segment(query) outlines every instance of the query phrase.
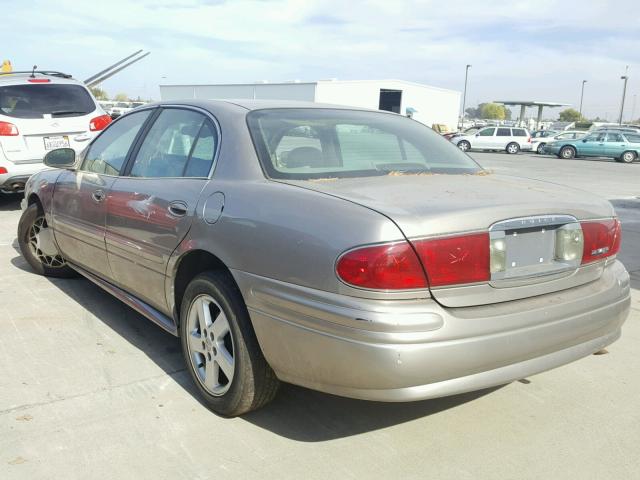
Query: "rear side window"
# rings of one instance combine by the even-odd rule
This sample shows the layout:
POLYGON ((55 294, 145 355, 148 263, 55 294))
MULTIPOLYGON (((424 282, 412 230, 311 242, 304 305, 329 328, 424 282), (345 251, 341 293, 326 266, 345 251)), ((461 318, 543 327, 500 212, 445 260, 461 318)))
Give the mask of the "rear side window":
POLYGON ((91 145, 84 159, 81 170, 95 173, 111 175, 118 175, 121 169, 131 147, 140 129, 150 114, 151 110, 145 110, 128 115, 123 117, 108 127, 91 145))
POLYGON ((524 137, 528 136, 526 130, 522 129, 513 129, 513 136, 520 137, 524 137))
POLYGON ((625 136, 628 142, 635 143, 640 143, 640 135, 634 134, 625 134, 625 136))
POLYGON ((86 115, 96 110, 96 105, 87 90, 80 85, 64 84, 26 84, 24 85, 12 85, 0 87, 0 114, 17 118, 27 118, 31 119, 42 118, 46 114, 56 118, 80 116, 86 115))
POLYGON ((511 136, 511 130, 508 128, 498 128, 497 131, 497 136, 511 136))
POLYGON ((611 133, 611 132, 607 134, 606 142, 624 142, 624 140, 621 134, 619 133, 611 133))
POLYGON ((130 176, 155 178, 166 177, 207 176, 211 167, 217 141, 215 130, 202 114, 190 110, 174 109, 165 109, 158 117, 147 134, 137 154, 130 172, 130 176))

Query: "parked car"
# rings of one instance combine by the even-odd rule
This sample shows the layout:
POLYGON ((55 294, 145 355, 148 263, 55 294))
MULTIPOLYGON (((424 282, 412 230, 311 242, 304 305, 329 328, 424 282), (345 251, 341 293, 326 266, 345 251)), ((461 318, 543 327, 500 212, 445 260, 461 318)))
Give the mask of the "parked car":
POLYGON ((109 113, 113 119, 117 118, 122 115, 132 110, 133 108, 130 102, 117 102, 111 109, 109 113))
POLYGON ((475 127, 470 127, 465 129, 461 131, 446 133, 442 135, 445 139, 451 140, 452 138, 464 135, 470 135, 474 134, 479 131, 482 127, 477 127, 473 126, 475 127))
POLYGON ((222 415, 237 415, 262 406, 274 397, 280 380, 338 395, 380 401, 409 401, 460 393, 502 384, 553 368, 596 352, 617 339, 630 308, 630 279, 616 255, 620 246, 620 224, 609 201, 565 186, 490 173, 425 125, 396 114, 304 102, 244 101, 188 101, 146 105, 114 121, 80 156, 68 149, 49 151, 44 162, 58 169, 41 172, 28 180, 17 237, 21 252, 36 273, 61 277, 82 274, 180 339, 187 368, 206 405, 222 415))
POLYGON ((464 135, 452 138, 451 142, 458 146, 461 151, 478 150, 501 150, 514 155, 520 151, 530 151, 532 148, 531 137, 528 131, 523 128, 499 127, 486 127, 471 135, 464 135))
POLYGON ((63 73, 46 71, 0 73, 0 192, 11 192, 22 191, 29 176, 45 168, 42 159, 48 151, 62 147, 68 147, 80 151, 100 131, 105 128, 111 120, 98 104, 84 84, 63 73))
POLYGON ((545 149, 545 153, 554 154, 560 158, 569 159, 576 157, 607 157, 614 158, 617 162, 631 163, 637 160, 640 153, 640 134, 624 132, 615 130, 596 130, 581 138, 573 139, 557 140, 546 144, 545 149))
POLYGON ((581 138, 586 135, 587 132, 581 131, 563 131, 561 132, 552 132, 552 134, 548 136, 532 136, 532 150, 540 154, 545 153, 545 147, 547 143, 558 140, 572 140, 576 139, 581 138))

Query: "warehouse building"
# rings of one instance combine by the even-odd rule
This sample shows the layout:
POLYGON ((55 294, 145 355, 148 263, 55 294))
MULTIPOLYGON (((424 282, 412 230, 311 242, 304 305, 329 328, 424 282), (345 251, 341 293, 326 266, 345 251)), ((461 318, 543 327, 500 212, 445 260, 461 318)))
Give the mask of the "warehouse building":
POLYGON ((161 100, 200 99, 272 99, 309 101, 384 110, 406 115, 411 114, 413 118, 429 126, 436 124, 443 124, 454 130, 457 124, 461 92, 399 80, 358 80, 354 81, 321 80, 313 82, 260 83, 240 84, 183 85, 160 85, 161 100))

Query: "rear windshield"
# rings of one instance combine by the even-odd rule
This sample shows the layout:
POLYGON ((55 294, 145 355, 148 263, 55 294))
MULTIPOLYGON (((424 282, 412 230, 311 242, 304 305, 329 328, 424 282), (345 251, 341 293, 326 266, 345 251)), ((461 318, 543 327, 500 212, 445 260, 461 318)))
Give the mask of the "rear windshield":
POLYGON ((17 118, 42 118, 46 114, 56 117, 68 117, 85 115, 94 111, 96 106, 88 91, 83 86, 66 84, 26 84, 24 85, 12 85, 0 87, 0 114, 17 118))
POLYGON ((404 173, 431 173, 466 174, 480 172, 481 168, 469 157, 452 144, 423 124, 399 115, 351 110, 327 109, 281 109, 259 110, 251 112, 247 116, 249 128, 263 168, 270 178, 299 179, 358 177, 404 173))

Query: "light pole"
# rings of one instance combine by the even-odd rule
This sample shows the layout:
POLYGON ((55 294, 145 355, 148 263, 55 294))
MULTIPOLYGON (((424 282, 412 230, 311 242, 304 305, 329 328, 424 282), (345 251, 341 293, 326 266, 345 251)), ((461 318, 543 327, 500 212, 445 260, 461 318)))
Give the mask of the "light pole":
POLYGON ((623 115, 624 107, 628 77, 627 75, 624 75, 620 77, 624 82, 622 98, 619 117, 618 122, 621 125, 623 121, 623 115))
MULTIPOLYGON (((462 125, 464 121, 465 110, 466 106, 467 82, 468 84, 468 73, 469 69, 472 65, 468 64, 466 65, 465 74, 465 78, 464 89, 463 98, 462 109, 461 119, 460 121, 462 125)), ((459 130, 461 127, 461 125, 459 125, 459 130)))
POLYGON ((587 80, 583 80, 582 83, 581 93, 580 102, 579 112, 582 117, 582 113, 583 101, 584 91, 585 83, 587 83, 587 80))

